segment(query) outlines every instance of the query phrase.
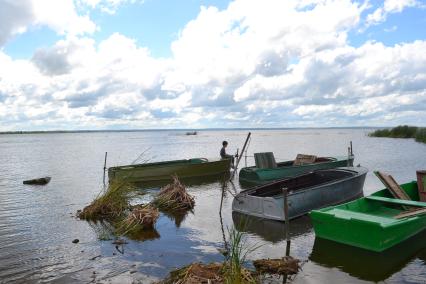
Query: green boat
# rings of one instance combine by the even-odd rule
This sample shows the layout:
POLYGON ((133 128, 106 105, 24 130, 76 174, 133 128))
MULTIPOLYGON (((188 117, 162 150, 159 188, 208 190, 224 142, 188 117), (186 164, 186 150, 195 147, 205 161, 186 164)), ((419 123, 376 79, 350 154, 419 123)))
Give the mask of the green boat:
POLYGON ((256 166, 242 168, 239 173, 239 177, 240 183, 244 186, 251 186, 263 184, 276 180, 286 178, 294 177, 299 175, 317 170, 326 169, 331 169, 339 167, 353 166, 354 155, 352 155, 337 157, 322 157, 308 156, 313 158, 312 162, 302 163, 296 163, 297 159, 295 160, 287 161, 276 163, 272 153, 255 153, 256 166))
POLYGON ((380 252, 390 248, 419 233, 426 229, 426 202, 420 202, 418 193, 417 182, 414 181, 400 186, 407 194, 411 200, 394 199, 387 189, 381 190, 369 196, 358 199, 349 203, 317 210, 313 210, 310 214, 316 236, 322 238, 373 251, 380 252))
POLYGON ((108 173, 109 181, 116 180, 125 180, 129 182, 147 182, 166 181, 171 180, 171 175, 177 175, 178 177, 183 179, 188 178, 192 178, 204 176, 212 176, 227 173, 230 171, 230 159, 215 159, 209 160, 205 158, 194 158, 192 159, 188 159, 167 161, 141 164, 112 167, 108 168, 108 173))

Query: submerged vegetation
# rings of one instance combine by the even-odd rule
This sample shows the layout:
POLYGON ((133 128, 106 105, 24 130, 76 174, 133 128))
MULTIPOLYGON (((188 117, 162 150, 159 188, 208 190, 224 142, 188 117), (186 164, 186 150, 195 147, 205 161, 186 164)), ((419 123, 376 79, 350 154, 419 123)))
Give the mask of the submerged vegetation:
POLYGON ((418 142, 426 143, 426 128, 422 128, 413 126, 403 125, 404 126, 399 126, 389 129, 380 129, 368 134, 371 137, 379 137, 400 138, 413 138, 418 142))

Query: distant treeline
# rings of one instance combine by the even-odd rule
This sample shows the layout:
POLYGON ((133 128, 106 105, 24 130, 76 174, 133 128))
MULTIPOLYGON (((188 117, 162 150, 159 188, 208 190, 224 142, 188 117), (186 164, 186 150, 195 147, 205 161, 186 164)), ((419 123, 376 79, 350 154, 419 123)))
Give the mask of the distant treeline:
POLYGON ((371 133, 369 133, 369 136, 374 137, 380 137, 401 138, 414 138, 416 141, 426 143, 426 128, 417 127, 413 126, 403 125, 404 126, 399 126, 389 129, 380 129, 375 131, 371 133))

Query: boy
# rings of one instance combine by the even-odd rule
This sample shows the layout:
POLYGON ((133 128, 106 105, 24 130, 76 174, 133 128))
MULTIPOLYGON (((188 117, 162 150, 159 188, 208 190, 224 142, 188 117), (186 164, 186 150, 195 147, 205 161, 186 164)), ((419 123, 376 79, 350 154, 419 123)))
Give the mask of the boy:
MULTIPOLYGON (((228 142, 227 141, 223 141, 222 144, 223 146, 220 151, 220 155, 222 159, 231 159, 231 167, 234 168, 234 156, 232 155, 227 154, 226 151, 226 147, 228 146, 228 142)), ((235 155, 235 157, 238 157, 238 155, 235 155)))

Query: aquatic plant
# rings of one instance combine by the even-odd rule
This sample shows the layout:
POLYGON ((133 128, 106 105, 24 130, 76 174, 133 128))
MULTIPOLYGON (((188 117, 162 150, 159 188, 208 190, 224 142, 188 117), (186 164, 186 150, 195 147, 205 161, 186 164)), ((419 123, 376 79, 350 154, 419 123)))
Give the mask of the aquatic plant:
POLYGON ((419 128, 416 133, 415 138, 416 141, 419 142, 426 143, 426 128, 419 128))
POLYGON ((390 129, 380 129, 368 134, 368 136, 373 137, 378 137, 401 138, 414 138, 418 142, 426 143, 426 128, 415 127, 413 126, 404 125, 402 126, 398 126, 394 128, 390 129))
POLYGON ((261 246, 257 245, 248 245, 247 238, 245 233, 237 230, 234 228, 232 228, 228 230, 229 236, 229 252, 226 259, 225 264, 225 270, 224 274, 226 283, 254 283, 256 282, 251 273, 247 273, 247 270, 243 268, 243 264, 246 262, 248 255, 256 250, 261 246))
POLYGON ((159 193, 153 201, 153 204, 157 206, 160 210, 177 212, 182 211, 193 209, 195 204, 194 197, 187 193, 185 186, 181 183, 175 174, 172 178, 172 183, 165 186, 161 189, 159 193))
POLYGON ((143 229, 154 229, 155 224, 159 217, 159 213, 158 209, 150 204, 142 205, 133 206, 130 213, 128 215, 124 220, 120 221, 118 226, 117 233, 121 235, 124 235, 132 231, 137 231, 143 229))
POLYGON ((82 210, 77 212, 77 216, 81 219, 90 220, 115 219, 123 215, 129 208, 128 196, 130 192, 134 190, 134 186, 126 182, 122 181, 112 181, 107 188, 100 192, 100 194, 87 206, 82 210))

